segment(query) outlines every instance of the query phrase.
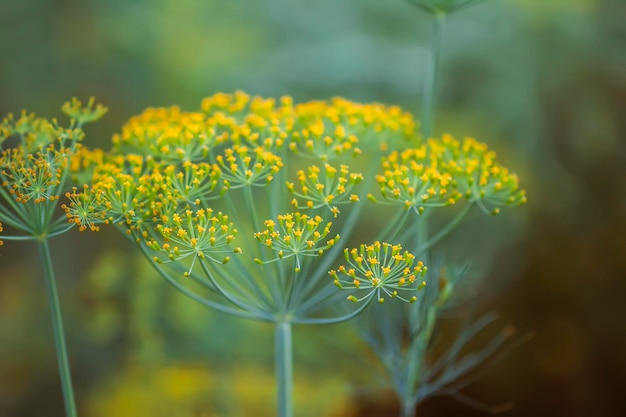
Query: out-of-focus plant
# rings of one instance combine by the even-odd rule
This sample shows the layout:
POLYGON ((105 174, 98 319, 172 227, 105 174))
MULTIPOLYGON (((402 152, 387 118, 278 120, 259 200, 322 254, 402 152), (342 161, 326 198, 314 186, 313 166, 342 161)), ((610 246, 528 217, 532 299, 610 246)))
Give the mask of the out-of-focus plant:
MULTIPOLYGON (((70 117, 69 127, 61 127, 55 119, 49 120, 24 111, 17 119, 12 114, 4 118, 0 128, 0 220, 11 229, 10 234, 2 236, 5 241, 34 240, 38 247, 43 269, 49 301, 60 376, 67 417, 77 416, 60 306, 49 245, 49 239, 64 233, 77 225, 82 231, 87 225, 73 221, 68 225, 66 216, 58 208, 61 196, 70 191, 75 179, 72 172, 84 135, 82 125, 96 120, 106 113, 106 108, 90 100, 85 106, 75 99, 62 105, 62 111, 70 117)), ((0 233, 4 228, 0 222, 0 233)), ((97 229, 96 225, 91 225, 92 229, 97 229)))
MULTIPOLYGON (((271 372, 254 365, 242 367, 226 372, 209 369, 206 364, 187 362, 184 366, 165 365, 159 368, 151 367, 134 367, 103 382, 87 401, 86 408, 92 417, 132 417, 143 415, 154 417, 223 416, 244 416, 249 415, 270 416, 274 415, 273 386, 273 376, 271 372)), ((322 374, 313 375, 309 374, 299 378, 294 387, 294 401, 302 406, 298 414, 304 417, 350 417, 354 415, 354 409, 349 399, 341 397, 343 382, 342 378, 336 375, 322 374)))
POLYGON ((69 196, 73 203, 65 207, 71 221, 93 227, 108 221, 133 239, 156 270, 172 285, 200 303, 235 316, 274 323, 278 416, 292 416, 292 348, 291 329, 294 324, 327 324, 343 322, 363 312, 372 301, 394 300, 411 304, 418 301, 427 267, 415 256, 447 234, 473 206, 495 215, 501 207, 518 205, 526 200, 515 176, 495 161, 495 154, 473 139, 457 140, 450 136, 422 141, 412 116, 400 109, 379 104, 360 104, 341 99, 294 104, 289 96, 276 101, 239 93, 217 94, 202 101, 201 111, 184 112, 177 108, 149 109, 129 121, 115 138, 112 152, 84 151, 84 178, 91 176, 91 186, 69 196), (464 206, 429 243, 413 239, 431 210, 458 205, 464 206), (368 202, 391 207, 397 212, 381 231, 370 230, 371 242, 359 243, 358 228, 371 227, 365 207, 368 202), (360 305, 341 315, 325 308, 337 303, 337 288, 350 292, 347 299, 360 305))

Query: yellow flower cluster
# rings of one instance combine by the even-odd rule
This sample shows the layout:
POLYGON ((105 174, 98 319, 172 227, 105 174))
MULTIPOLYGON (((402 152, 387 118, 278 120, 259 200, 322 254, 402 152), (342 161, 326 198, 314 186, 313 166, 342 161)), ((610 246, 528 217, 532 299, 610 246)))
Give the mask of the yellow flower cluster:
POLYGON ((132 117, 123 127, 121 133, 113 136, 114 151, 121 154, 130 152, 147 155, 167 161, 200 161, 205 160, 209 151, 221 137, 216 134, 219 123, 213 119, 207 119, 203 113, 193 112, 183 112, 177 107, 169 108, 149 108, 140 115, 132 117))
POLYGON ((426 284, 423 280, 416 286, 417 279, 425 275, 427 268, 420 260, 414 267, 415 256, 407 251, 402 252, 402 245, 393 245, 389 243, 376 241, 371 245, 362 245, 358 248, 344 249, 344 256, 348 266, 342 265, 336 270, 328 271, 333 279, 336 286, 340 288, 351 288, 357 290, 364 290, 368 291, 361 299, 352 295, 348 296, 349 301, 358 302, 368 298, 375 293, 380 303, 384 303, 384 295, 400 299, 407 302, 414 302, 418 298, 414 295, 406 299, 397 294, 399 290, 417 291, 423 289, 426 284))
MULTIPOLYGON (((162 239, 157 239, 153 233, 147 243, 148 247, 158 252, 167 254, 168 261, 179 261, 188 257, 192 257, 192 263, 185 275, 189 276, 196 260, 210 259, 216 262, 227 263, 231 259, 227 256, 220 260, 213 258, 216 253, 233 252, 228 246, 235 238, 237 230, 227 216, 220 212, 214 215, 213 210, 209 209, 187 210, 182 214, 174 213, 169 217, 164 215, 161 222, 156 225, 156 230, 162 239)), ((155 256, 154 261, 160 263, 165 262, 160 258, 155 256)), ((234 253, 240 253, 242 249, 236 248, 234 253)))
MULTIPOLYGON (((62 105, 62 110, 71 118, 69 127, 61 127, 55 119, 42 118, 25 111, 16 119, 11 113, 0 122, 0 201, 0 219, 11 225, 21 236, 7 236, 6 239, 21 239, 35 236, 39 237, 56 236, 72 228, 57 217, 57 205, 61 196, 71 189, 73 184, 83 186, 78 182, 82 177, 75 174, 80 164, 81 141, 84 136, 81 125, 99 119, 107 110, 104 106, 96 105, 92 98, 85 106, 79 100, 74 99, 62 105), (5 141, 12 138, 7 148, 5 141)), ((71 197, 69 204, 76 206, 77 218, 70 219, 70 223, 75 224, 82 229, 89 227, 96 231, 96 223, 103 222, 104 218, 98 218, 96 222, 91 221, 91 207, 85 206, 87 202, 80 199, 75 202, 71 197)), ((73 195, 78 198, 74 190, 73 195)), ((73 193, 67 193, 68 197, 73 193)))
POLYGON ((284 97, 279 100, 252 97, 242 92, 231 94, 219 93, 204 99, 201 105, 202 112, 183 112, 177 107, 148 109, 143 113, 130 119, 124 126, 121 133, 113 137, 116 152, 121 153, 133 152, 171 161, 203 161, 212 149, 228 141, 234 144, 253 148, 261 147, 269 151, 281 148, 287 141, 292 151, 309 155, 324 161, 346 154, 354 156, 361 152, 358 147, 359 139, 387 148, 391 142, 399 138, 405 141, 416 136, 415 132, 416 126, 412 116, 398 107, 388 107, 379 103, 361 104, 335 97, 331 102, 317 101, 294 105, 291 97, 284 97))
MULTIPOLYGON (((525 201, 523 191, 519 190, 516 176, 498 164, 494 153, 473 139, 457 140, 448 135, 422 143, 416 131, 416 123, 408 112, 377 103, 361 104, 338 98, 294 104, 291 98, 268 99, 237 92, 232 94, 219 93, 203 100, 199 111, 185 112, 176 107, 163 109, 151 108, 130 119, 113 139, 113 153, 81 150, 71 162, 72 174, 79 178, 91 176, 93 186, 67 194, 71 204, 64 205, 68 218, 82 229, 96 230, 99 223, 112 223, 123 229, 146 249, 155 252, 150 258, 159 263, 169 263, 187 276, 192 274, 194 266, 208 259, 219 262, 229 259, 226 253, 242 253, 241 248, 230 248, 237 229, 252 230, 243 234, 241 246, 252 253, 256 263, 265 265, 294 257, 296 272, 301 270, 303 260, 319 256, 338 241, 340 235, 331 238, 330 214, 338 218, 340 204, 358 203, 363 195, 378 203, 397 206, 421 214, 424 210, 457 204, 463 197, 494 214, 499 206, 520 204, 525 201), (363 162, 371 166, 380 196, 364 193, 357 189, 368 181, 350 165, 363 167, 363 162), (371 152, 377 158, 352 163, 363 151, 371 152)), ((350 265, 331 271, 338 286, 369 291, 365 298, 375 295, 382 300, 386 295, 411 302, 415 297, 402 298, 398 290, 416 290, 418 276, 427 269, 398 245, 377 242, 351 251, 350 265)), ((257 285, 253 272, 246 271, 252 288, 257 285)), ((283 273, 267 265, 265 270, 285 278, 283 273)), ((354 211, 341 224, 352 224, 357 218, 350 218, 354 211)), ((395 223, 389 232, 406 227, 395 223)), ((232 264, 239 269, 246 265, 243 261, 232 264)))
MULTIPOLYGON (((287 181, 286 185, 288 189, 293 195, 306 201, 305 207, 311 209, 323 207, 328 207, 336 218, 339 212, 337 204, 358 202, 359 198, 357 194, 348 194, 351 189, 364 179, 362 173, 350 173, 347 165, 340 165, 339 170, 329 164, 324 164, 323 169, 316 165, 308 167, 306 171, 300 169, 297 173, 297 177, 300 184, 300 190, 297 191, 293 182, 287 181)), ((300 206, 298 201, 295 197, 291 202, 295 209, 305 208, 300 206)))
POLYGON ((271 152, 259 147, 252 149, 247 146, 235 144, 231 147, 224 150, 224 155, 216 155, 216 160, 222 169, 224 179, 235 188, 250 185, 262 185, 263 182, 269 183, 273 178, 273 174, 279 171, 282 166, 282 159, 271 152))
MULTIPOLYGON (((3 232, 3 227, 1 222, 0 225, 0 233, 3 232)), ((2 246, 4 244, 2 240, 0 240, 0 246, 2 246)))
POLYGON ((418 126, 411 114, 396 106, 386 106, 380 103, 371 103, 365 104, 357 103, 341 98, 333 98, 330 102, 322 101, 316 101, 300 104, 295 107, 298 123, 310 126, 300 133, 299 141, 303 144, 305 148, 325 150, 326 151, 317 155, 324 160, 347 151, 351 151, 356 154, 360 153, 359 149, 354 146, 358 143, 369 150, 381 150, 385 151, 390 148, 401 147, 406 147, 417 137, 416 130, 418 126), (322 139, 320 144, 306 144, 311 134, 317 139, 322 139), (335 143, 328 143, 325 133, 330 136, 335 143))
POLYGON ((527 203, 525 191, 519 188, 519 181, 516 174, 511 173, 496 160, 496 153, 488 149, 487 145, 479 142, 472 138, 466 138, 461 142, 448 135, 442 137, 440 149, 444 167, 457 181, 458 190, 471 201, 476 201, 481 209, 487 213, 499 214, 499 207, 506 206, 514 206, 527 203))
POLYGON ((472 138, 466 138, 461 142, 449 135, 444 135, 441 140, 432 139, 418 147, 393 152, 382 158, 383 174, 376 176, 382 200, 378 200, 372 193, 367 196, 370 200, 384 204, 399 205, 407 209, 414 209, 419 215, 427 208, 442 207, 455 204, 464 196, 472 202, 477 203, 486 213, 499 214, 499 206, 509 206, 523 204, 526 200, 524 191, 519 189, 517 176, 501 166, 495 159, 495 152, 488 150, 486 145, 478 142, 472 138), (495 207, 488 210, 487 205, 495 207))
POLYGON ((62 204, 62 209, 64 209, 70 222, 76 224, 81 232, 88 229, 92 231, 99 231, 99 224, 103 223, 108 224, 109 220, 106 217, 106 211, 102 208, 97 194, 88 192, 89 185, 84 185, 82 192, 78 193, 75 186, 71 192, 67 192, 65 196, 69 200, 69 204, 62 204))
MULTIPOLYGON (((255 233, 254 236, 259 242, 272 249, 278 252, 278 259, 284 259, 292 256, 296 258, 296 271, 300 271, 300 256, 319 256, 327 249, 336 244, 339 239, 339 235, 324 242, 330 232, 331 222, 324 223, 322 216, 309 216, 299 212, 295 212, 277 216, 278 228, 275 221, 270 219, 265 221, 266 229, 260 232, 255 233)), ((264 261, 258 258, 254 261, 258 263, 264 263, 264 261)))
POLYGON ((58 150, 50 145, 45 151, 38 151, 33 154, 25 153, 23 148, 6 149, 0 156, 0 161, 2 184, 15 199, 18 203, 26 203, 31 200, 35 203, 41 203, 45 201, 59 200, 58 189, 68 163, 69 150, 65 148, 58 150))
POLYGON ((220 181, 222 172, 217 164, 210 164, 205 162, 193 163, 185 160, 178 169, 175 165, 166 165, 159 173, 160 167, 156 167, 154 174, 157 183, 163 184, 166 190, 170 189, 177 193, 184 202, 198 206, 203 201, 217 198, 223 195, 228 188, 227 184, 222 184, 220 181))

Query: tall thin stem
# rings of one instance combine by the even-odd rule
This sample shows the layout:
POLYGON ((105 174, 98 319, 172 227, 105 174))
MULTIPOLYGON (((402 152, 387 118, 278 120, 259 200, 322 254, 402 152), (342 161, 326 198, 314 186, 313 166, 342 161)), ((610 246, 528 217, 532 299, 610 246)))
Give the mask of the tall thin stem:
POLYGON ((422 134, 425 139, 429 138, 432 134, 432 130, 434 122, 437 97, 437 81, 439 69, 439 64, 442 47, 443 35, 445 30, 446 16, 446 12, 433 12, 433 20, 430 41, 430 54, 425 76, 424 81, 424 93, 422 111, 422 134))
POLYGON ((415 401, 409 401, 404 403, 403 402, 400 412, 400 417, 415 417, 416 413, 416 409, 417 405, 415 401))
POLYGON ((54 274, 51 256, 47 238, 44 238, 38 241, 38 247, 43 266, 51 314, 52 324, 56 348, 59 371, 65 406, 66 417, 77 417, 77 415, 68 357, 63 327, 62 317, 59 299, 54 274))
POLYGON ((292 337, 290 322, 276 322, 275 337, 275 370, 277 389, 277 403, 278 417, 292 417, 293 413, 292 391, 293 379, 292 337))

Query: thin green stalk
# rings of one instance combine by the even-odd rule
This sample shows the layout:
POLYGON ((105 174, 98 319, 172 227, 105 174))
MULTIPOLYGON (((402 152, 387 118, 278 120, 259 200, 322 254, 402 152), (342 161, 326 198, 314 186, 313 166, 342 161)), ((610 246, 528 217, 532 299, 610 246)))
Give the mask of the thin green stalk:
POLYGON ((292 417, 293 413, 293 403, 292 399, 293 381, 292 335, 291 330, 291 322, 276 322, 275 337, 275 371, 277 387, 277 405, 278 417, 292 417))
MULTIPOLYGON (((22 212, 20 209, 18 204, 14 199, 4 188, 5 187, 0 187, 0 196, 2 196, 7 203, 8 204, 12 207, 15 212, 16 213, 21 214, 22 212)), ((8 181, 4 176, 0 176, 0 179, 2 179, 2 181, 8 181)), ((24 216, 22 214, 20 219, 25 220, 24 216)), ((5 206, 0 206, 3 210, 5 206)), ((6 210, 9 214, 10 214, 10 210, 6 210)))
POLYGON ((231 303, 237 307, 247 312, 257 315, 260 319, 266 315, 265 312, 246 304, 233 295, 227 290, 220 286, 211 273, 206 264, 206 261, 202 259, 198 259, 201 266, 207 277, 215 287, 218 293, 222 295, 225 298, 231 303))
POLYGON ((270 317, 259 317, 255 314, 245 311, 235 309, 207 299, 196 294, 179 283, 174 279, 168 275, 166 271, 159 265, 153 261, 143 244, 138 245, 144 255, 161 276, 170 284, 185 295, 198 302, 206 306, 217 310, 218 311, 230 314, 237 317, 265 321, 270 321, 270 317))
POLYGON ((428 251, 437 243, 451 232, 471 210, 475 203, 469 203, 445 226, 434 236, 429 240, 422 244, 420 240, 420 247, 417 256, 424 254, 428 255, 428 251))
POLYGON ((417 403, 413 400, 406 400, 402 405, 400 413, 400 417, 415 417, 416 413, 416 409, 417 403))
MULTIPOLYGON (((262 224, 259 220, 256 208, 257 208, 252 192, 252 187, 249 185, 244 187, 244 207, 246 207, 251 216, 252 230, 256 232, 262 230, 262 224)), ((271 295, 274 299, 274 305, 282 305, 284 294, 280 288, 280 284, 277 285, 275 280, 269 280, 268 283, 271 295)), ((277 276, 281 279, 284 279, 284 273, 282 268, 274 266, 274 267, 267 263, 263 263, 262 266, 264 270, 265 276, 277 276)), ((267 248, 262 245, 255 245, 257 250, 256 253, 260 259, 264 259, 268 253, 267 248)), ((233 207, 233 213, 236 213, 234 202, 230 201, 233 207)))
POLYGON ((403 209, 397 213, 391 221, 387 222, 386 228, 381 232, 379 236, 379 240, 387 242, 393 241, 397 236, 399 232, 403 227, 410 212, 405 209, 403 209))
MULTIPOLYGON (((11 241, 19 241, 36 240, 37 238, 33 236, 16 236, 2 235, 2 239, 4 240, 11 241)), ((2 219, 3 222, 5 222, 5 219, 2 219)))
POLYGON ((294 323, 301 324, 336 324, 348 321, 360 314, 367 308, 374 298, 373 295, 364 303, 357 309, 345 315, 336 317, 324 318, 310 318, 294 319, 294 323))
POLYGON ((61 383, 64 399, 66 417, 77 417, 77 414, 71 378, 70 368, 65 340, 61 310, 54 274, 54 272, 47 237, 38 241, 38 247, 43 266, 51 314, 54 337, 61 383))
POLYGON ((252 191, 252 187, 249 185, 244 187, 244 191, 245 207, 248 209, 251 216, 253 230, 256 231, 261 230, 262 227, 259 221, 256 208, 257 206, 254 199, 252 191))
POLYGON ((437 97, 437 81, 439 69, 439 64, 442 47, 443 34, 445 30, 446 16, 446 12, 437 12, 432 14, 433 20, 430 42, 430 55, 424 81, 424 94, 422 110, 422 134, 424 138, 429 138, 432 134, 432 127, 434 123, 437 97))

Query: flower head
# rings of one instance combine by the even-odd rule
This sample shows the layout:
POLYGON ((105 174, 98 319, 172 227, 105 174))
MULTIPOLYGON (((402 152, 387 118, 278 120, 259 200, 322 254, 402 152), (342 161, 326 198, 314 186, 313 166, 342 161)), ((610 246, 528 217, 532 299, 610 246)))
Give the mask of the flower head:
MULTIPOLYGON (((75 167, 80 164, 78 155, 82 147, 80 143, 84 136, 81 125, 99 119, 107 110, 103 105, 96 105, 92 98, 84 107, 76 98, 62 106, 63 111, 71 117, 69 128, 61 127, 55 119, 42 118, 24 111, 18 119, 10 114, 0 122, 0 195, 7 203, 6 207, 0 212, 0 220, 6 217, 12 227, 30 236, 41 236, 56 235, 66 231, 70 228, 56 217, 58 200, 75 184, 79 185, 75 167), (3 146, 8 138, 17 138, 17 143, 12 143, 8 148, 3 146)), ((72 222, 83 228, 93 225, 88 218, 83 217, 77 222, 72 222)), ((76 206, 76 202, 70 198, 70 205, 76 206)))
POLYGON ((336 218, 340 210, 335 205, 340 204, 359 202, 358 195, 349 193, 354 186, 363 180, 363 175, 360 173, 350 173, 348 165, 340 165, 339 169, 329 164, 324 164, 323 169, 316 165, 311 166, 305 171, 300 169, 297 173, 297 177, 300 184, 299 190, 296 189, 294 183, 288 181, 286 184, 288 189, 295 197, 291 203, 296 209, 306 208, 313 209, 323 207, 328 207, 336 218), (305 205, 301 207, 298 198, 305 201, 305 205))
MULTIPOLYGON (((162 178, 164 182, 164 187, 177 195, 179 200, 187 202, 191 204, 198 205, 203 201, 220 197, 226 192, 228 186, 221 181, 221 170, 217 164, 210 164, 205 162, 195 163, 185 161, 181 166, 171 165, 167 165, 162 168, 162 178)), ((160 175, 155 171, 152 175, 160 175)))
MULTIPOLYGON (((417 125, 411 114, 395 106, 386 106, 380 103, 357 103, 337 97, 328 102, 322 101, 314 101, 295 105, 295 112, 296 124, 294 128, 294 142, 298 143, 297 148, 314 155, 324 161, 346 154, 356 156, 361 153, 361 146, 368 150, 384 151, 398 147, 405 147, 410 140, 417 137, 416 132, 417 125)), ((292 144, 291 148, 295 151, 296 145, 292 144)))
POLYGON ((200 209, 196 211, 186 210, 182 215, 175 213, 170 216, 163 215, 153 231, 143 233, 148 247, 167 256, 166 261, 156 255, 154 259, 157 263, 170 262, 176 262, 188 258, 192 259, 189 269, 184 272, 185 276, 189 276, 197 260, 209 259, 215 262, 226 263, 231 259, 227 256, 219 260, 214 257, 226 253, 241 253, 240 248, 230 249, 230 244, 237 234, 237 230, 227 216, 220 212, 215 215, 211 209, 200 209))
POLYGON ((224 150, 224 154, 216 156, 216 161, 222 169, 224 180, 228 181, 233 188, 252 185, 261 185, 269 183, 273 179, 273 175, 281 169, 282 165, 282 159, 273 153, 260 147, 252 148, 242 145, 235 145, 224 150))
POLYGON ((67 192, 65 196, 69 200, 69 204, 62 204, 62 209, 66 210, 66 215, 71 223, 77 224, 79 231, 84 231, 88 229, 92 231, 98 231, 100 223, 108 223, 106 208, 102 203, 102 199, 97 192, 90 192, 88 185, 84 185, 82 192, 78 193, 75 186, 71 192, 67 192))
POLYGON ((78 125, 82 125, 86 123, 90 123, 98 120, 105 114, 107 113, 108 109, 100 103, 96 104, 95 100, 92 96, 88 101, 86 105, 84 105, 76 98, 74 98, 69 102, 64 103, 61 109, 67 115, 78 123, 78 125))
MULTIPOLYGON (((423 145, 417 148, 410 148, 400 152, 396 151, 382 158, 383 174, 376 176, 382 198, 381 203, 403 206, 406 210, 413 209, 420 214, 427 208, 442 207, 454 204, 460 199, 461 195, 456 189, 456 180, 451 174, 441 169, 441 162, 438 154, 432 151, 431 146, 423 145)), ((371 194, 367 196, 374 202, 379 201, 371 194)))
POLYGON ((427 269, 420 260, 414 267, 415 256, 407 251, 402 252, 402 246, 377 241, 370 245, 362 245, 358 248, 344 249, 344 255, 347 265, 340 265, 337 270, 328 271, 334 281, 335 285, 341 289, 349 289, 365 291, 365 295, 359 298, 352 295, 348 296, 348 300, 358 302, 375 295, 380 303, 384 303, 384 297, 388 296, 412 303, 418 298, 414 295, 407 299, 399 295, 398 291, 418 291, 425 287, 425 282, 418 279, 425 275, 427 269))
MULTIPOLYGON (((277 216, 278 225, 271 219, 265 221, 266 230, 255 233, 254 237, 262 244, 272 249, 278 253, 278 258, 266 262, 270 262, 291 257, 296 257, 296 271, 300 271, 300 256, 319 256, 327 249, 334 245, 339 239, 339 235, 327 240, 332 224, 331 222, 324 222, 322 216, 309 216, 299 212, 295 212, 277 216)), ((266 263, 258 258, 256 263, 266 263)))
POLYGON ((448 135, 444 135, 440 143, 442 151, 441 155, 443 168, 452 175, 456 180, 459 192, 463 194, 469 199, 478 203, 479 207, 488 214, 498 214, 502 206, 516 206, 526 202, 525 191, 519 188, 519 181, 516 174, 510 173, 508 169, 500 165, 496 158, 496 153, 488 149, 487 145, 479 142, 472 138, 466 138, 461 142, 448 135))

